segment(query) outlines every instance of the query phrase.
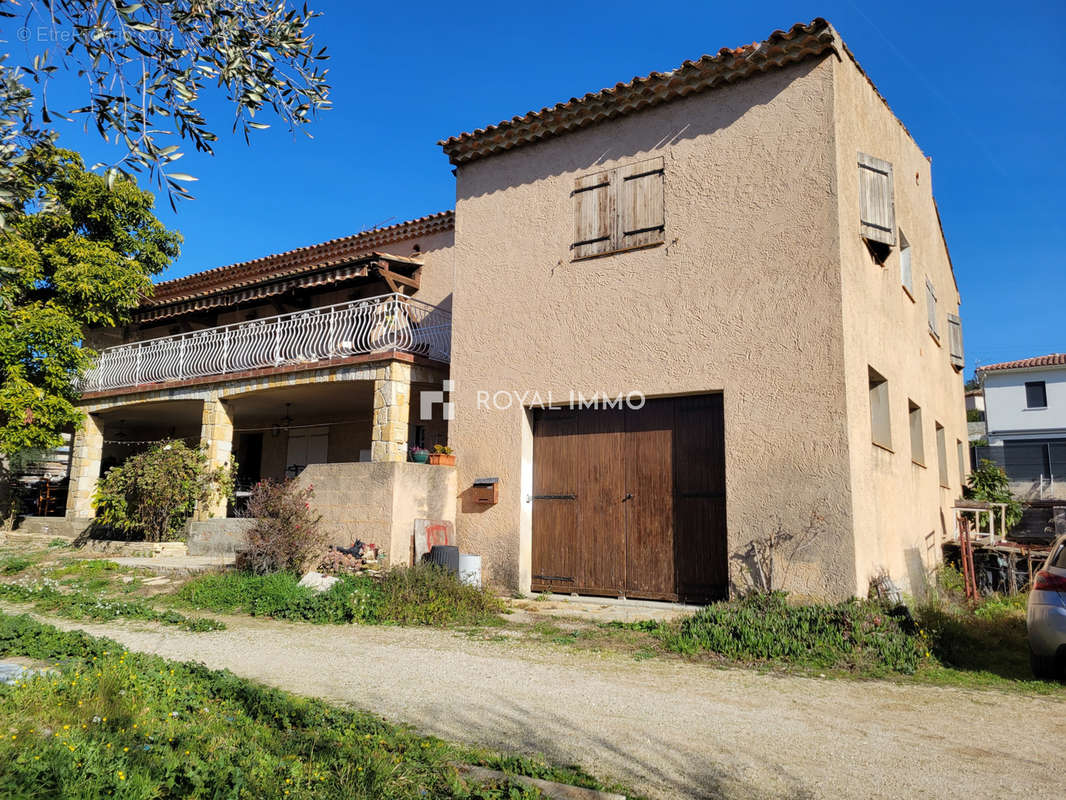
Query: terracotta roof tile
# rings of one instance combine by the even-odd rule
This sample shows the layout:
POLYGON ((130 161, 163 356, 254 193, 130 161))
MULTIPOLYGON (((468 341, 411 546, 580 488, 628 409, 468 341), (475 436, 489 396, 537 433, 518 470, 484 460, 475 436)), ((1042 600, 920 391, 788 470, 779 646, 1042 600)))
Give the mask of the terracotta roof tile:
POLYGON ((715 55, 706 55, 695 61, 686 61, 677 68, 665 73, 657 72, 555 105, 438 142, 453 164, 461 164, 673 100, 728 84, 747 77, 837 50, 838 38, 826 19, 817 18, 808 24, 798 23, 788 31, 776 31, 763 41, 735 48, 723 48, 715 55))
POLYGON ((390 243, 454 229, 454 212, 450 210, 420 218, 248 261, 215 268, 157 284, 152 295, 143 300, 140 307, 145 308, 171 304, 273 279, 291 276, 343 263, 381 250, 390 243))
POLYGON ((1055 366, 1066 366, 1066 354, 1055 353, 1047 355, 1012 361, 1004 362, 982 366, 978 368, 977 372, 983 372, 999 370, 1018 369, 1042 367, 1055 366))

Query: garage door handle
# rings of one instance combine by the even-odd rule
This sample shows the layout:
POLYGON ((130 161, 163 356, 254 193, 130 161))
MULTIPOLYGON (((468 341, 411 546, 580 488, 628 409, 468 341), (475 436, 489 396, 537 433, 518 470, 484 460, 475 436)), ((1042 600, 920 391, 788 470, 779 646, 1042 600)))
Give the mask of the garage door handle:
POLYGON ((633 499, 633 495, 631 493, 627 493, 621 502, 625 502, 630 500, 633 499))

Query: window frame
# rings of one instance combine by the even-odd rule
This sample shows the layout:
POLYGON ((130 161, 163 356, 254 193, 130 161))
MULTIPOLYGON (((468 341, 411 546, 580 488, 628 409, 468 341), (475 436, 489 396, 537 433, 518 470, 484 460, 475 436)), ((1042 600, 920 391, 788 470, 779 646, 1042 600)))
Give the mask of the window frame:
POLYGON ((1047 399, 1046 380, 1040 380, 1038 381, 1024 381, 1024 387, 1026 398, 1026 410, 1043 410, 1048 408, 1047 399), (1043 405, 1035 405, 1030 403, 1030 387, 1039 387, 1041 393, 1043 398, 1043 405))

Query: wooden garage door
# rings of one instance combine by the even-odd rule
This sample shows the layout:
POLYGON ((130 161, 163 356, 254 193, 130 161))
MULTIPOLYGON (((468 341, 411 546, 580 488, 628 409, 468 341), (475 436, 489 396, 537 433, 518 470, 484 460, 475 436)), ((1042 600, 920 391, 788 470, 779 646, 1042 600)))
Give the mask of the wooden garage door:
POLYGON ((712 599, 727 595, 723 410, 721 394, 690 397, 649 400, 642 409, 537 410, 534 415, 533 589, 656 599, 712 599))

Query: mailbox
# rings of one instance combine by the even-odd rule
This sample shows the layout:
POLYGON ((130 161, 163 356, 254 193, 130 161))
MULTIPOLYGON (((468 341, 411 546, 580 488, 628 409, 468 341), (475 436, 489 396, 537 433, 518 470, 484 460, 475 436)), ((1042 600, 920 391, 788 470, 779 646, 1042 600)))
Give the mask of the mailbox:
POLYGON ((499 480, 496 476, 487 478, 476 478, 473 484, 473 493, 475 502, 479 504, 492 505, 499 503, 499 480))

